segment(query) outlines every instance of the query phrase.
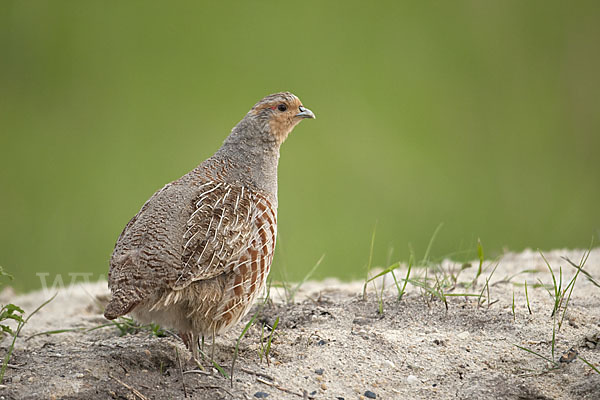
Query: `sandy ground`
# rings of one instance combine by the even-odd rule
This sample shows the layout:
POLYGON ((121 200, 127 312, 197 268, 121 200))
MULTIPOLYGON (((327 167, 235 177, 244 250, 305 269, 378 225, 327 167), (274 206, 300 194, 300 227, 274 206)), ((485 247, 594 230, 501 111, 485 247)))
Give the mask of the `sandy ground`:
MULTIPOLYGON (((558 367, 514 345, 526 347, 548 358, 552 358, 553 300, 546 289, 532 287, 537 283, 551 284, 552 277, 538 252, 526 251, 519 254, 506 253, 500 260, 484 262, 485 269, 475 288, 463 288, 460 283, 472 282, 478 263, 460 273, 457 287, 449 293, 479 293, 497 263, 497 268, 490 280, 490 299, 480 306, 476 297, 447 297, 447 305, 412 285, 400 302, 391 277, 386 276, 383 298, 383 314, 378 313, 378 295, 370 284, 366 302, 362 297, 362 282, 342 283, 332 279, 304 284, 292 305, 287 303, 282 289, 271 288, 272 303, 262 310, 259 320, 271 326, 278 316, 281 321, 275 332, 268 363, 259 357, 262 323, 256 323, 241 341, 233 382, 223 377, 205 361, 207 373, 187 372, 195 368, 180 340, 174 336, 158 337, 145 330, 123 336, 114 327, 26 338, 36 333, 67 328, 91 328, 105 323, 98 300, 107 298, 106 282, 77 286, 62 290, 55 299, 32 318, 21 334, 0 392, 0 399, 177 399, 186 397, 194 399, 361 399, 366 398, 389 399, 600 399, 600 376, 576 356, 571 362, 557 362, 558 367), (523 283, 527 280, 531 315, 528 310, 523 283)), ((600 289, 579 274, 562 326, 555 339, 555 360, 567 361, 574 352, 600 369, 600 289)), ((235 329, 216 339, 215 361, 229 371, 237 337, 251 316, 247 316, 235 329)), ((578 263, 584 251, 556 250, 545 255, 556 274, 563 267, 563 288, 576 271, 560 256, 566 256, 578 263)), ((30 312, 53 294, 42 291, 15 297, 6 289, 0 296, 0 303, 14 302, 30 312)), ((600 248, 592 251, 584 269, 600 282, 600 248)), ((440 265, 447 277, 461 268, 461 264, 445 261, 440 265)), ((1 341, 0 353, 5 354, 10 341, 7 336, 1 341)), ((414 269, 413 276, 424 276, 424 269, 414 269)), ((396 276, 404 277, 406 270, 400 267, 396 276)))

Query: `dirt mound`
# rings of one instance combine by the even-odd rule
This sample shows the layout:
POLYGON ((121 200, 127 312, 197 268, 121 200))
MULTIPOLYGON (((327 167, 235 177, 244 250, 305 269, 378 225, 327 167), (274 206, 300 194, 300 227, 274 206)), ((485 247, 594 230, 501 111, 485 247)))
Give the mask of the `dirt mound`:
MULTIPOLYGON (((562 266, 562 290, 567 289, 561 306, 552 318, 555 303, 552 289, 553 278, 539 253, 506 254, 499 262, 486 262, 475 287, 471 286, 479 262, 470 267, 447 261, 429 269, 425 280, 425 268, 413 268, 407 292, 399 302, 391 275, 376 281, 377 292, 370 283, 366 301, 362 296, 362 282, 344 283, 332 280, 305 283, 293 304, 286 302, 284 292, 275 288, 271 290, 272 303, 267 303, 241 342, 232 384, 205 361, 206 373, 197 371, 178 337, 157 335, 148 328, 120 337, 121 331, 113 326, 89 330, 107 323, 101 316, 100 300, 107 295, 106 282, 65 289, 27 323, 19 338, 0 392, 1 399, 73 399, 106 398, 147 399, 179 398, 212 399, 390 398, 531 399, 600 399, 600 375, 580 358, 599 368, 600 360, 600 289, 580 272, 567 306, 568 284, 577 270, 560 257, 567 256, 577 264, 584 252, 561 250, 545 254, 559 283, 559 266, 562 266), (277 317, 280 321, 273 336, 268 365, 262 353, 277 317), (27 338, 38 332, 78 328, 70 332, 27 338), (527 297, 523 283, 528 283, 527 297), (388 287, 380 292, 382 283, 388 287)), ((252 315, 247 316, 234 330, 216 339, 215 360, 229 374, 237 338, 252 315)), ((16 297, 0 299, 0 303, 12 302, 31 312, 52 293, 38 292, 16 297)), ((584 268, 595 281, 600 281, 600 250, 592 251, 584 268)), ((406 268, 396 270, 396 279, 405 278, 406 268)), ((10 343, 6 336, 1 345, 4 354, 10 343)))

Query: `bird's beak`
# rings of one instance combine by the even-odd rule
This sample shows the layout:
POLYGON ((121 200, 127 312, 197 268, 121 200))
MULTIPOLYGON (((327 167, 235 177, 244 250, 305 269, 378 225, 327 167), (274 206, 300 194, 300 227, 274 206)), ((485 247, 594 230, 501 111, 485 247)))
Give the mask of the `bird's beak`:
POLYGON ((310 118, 315 119, 316 117, 312 111, 302 106, 299 107, 300 112, 294 116, 304 118, 310 118))

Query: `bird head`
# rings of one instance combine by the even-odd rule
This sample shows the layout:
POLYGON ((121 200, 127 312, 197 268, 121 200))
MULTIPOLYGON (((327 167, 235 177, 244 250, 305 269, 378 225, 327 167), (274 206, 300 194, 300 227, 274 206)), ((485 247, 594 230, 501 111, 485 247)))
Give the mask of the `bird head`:
POLYGON ((279 145, 284 141, 295 126, 305 118, 316 118, 313 112, 309 109, 304 107, 298 97, 289 92, 283 92, 274 94, 267 96, 254 105, 254 106, 247 115, 262 121, 269 127, 268 131, 279 145))

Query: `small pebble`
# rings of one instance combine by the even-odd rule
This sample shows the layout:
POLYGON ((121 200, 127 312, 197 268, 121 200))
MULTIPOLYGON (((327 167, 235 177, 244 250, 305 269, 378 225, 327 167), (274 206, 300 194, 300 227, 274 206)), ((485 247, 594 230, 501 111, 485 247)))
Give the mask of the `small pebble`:
POLYGON ((365 318, 358 317, 353 320, 354 325, 355 324, 360 325, 366 325, 372 322, 370 320, 365 318))
POLYGON ((259 391, 254 394, 254 397, 259 398, 265 398, 269 396, 269 394, 268 393, 259 391))
POLYGON ((76 379, 77 378, 83 378, 84 376, 84 374, 82 373, 78 373, 74 375, 76 379))
POLYGON ((367 335, 367 331, 365 329, 359 328, 361 329, 353 330, 352 332, 353 334, 358 335, 367 335))
POLYGON ((393 369, 397 368, 396 367, 394 363, 392 361, 388 360, 384 360, 384 364, 389 367, 393 369))
POLYGON ((413 375, 409 375, 406 380, 407 380, 407 383, 413 385, 411 384, 415 384, 419 383, 419 381, 417 377, 413 375))
POLYGON ((327 385, 325 383, 321 383, 321 384, 320 386, 322 390, 327 390, 327 385))
POLYGON ((366 398, 375 399, 376 399, 376 394, 368 390, 366 391, 365 391, 364 395, 366 398))
POLYGON ((464 331, 458 334, 457 335, 458 338, 463 340, 467 339, 470 335, 471 334, 467 331, 464 331))
POLYGON ((314 371, 314 372, 319 375, 323 375, 324 371, 324 369, 323 368, 319 368, 314 371))
POLYGON ((586 336, 585 340, 588 342, 591 342, 591 344, 598 344, 596 343, 600 342, 600 334, 594 333, 596 334, 591 334, 587 336, 586 336))

